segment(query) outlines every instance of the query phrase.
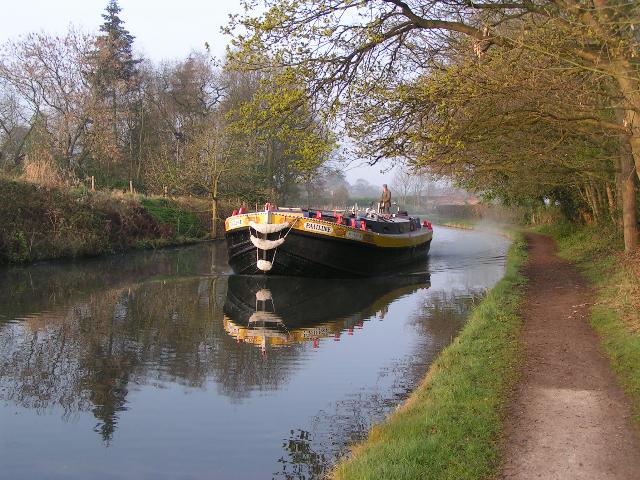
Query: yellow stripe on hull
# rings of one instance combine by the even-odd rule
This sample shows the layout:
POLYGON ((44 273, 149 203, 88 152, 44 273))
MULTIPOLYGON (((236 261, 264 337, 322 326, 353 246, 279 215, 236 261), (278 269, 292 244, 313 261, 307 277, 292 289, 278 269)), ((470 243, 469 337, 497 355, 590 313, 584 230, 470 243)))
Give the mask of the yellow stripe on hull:
POLYGON ((339 239, 345 239, 385 248, 398 248, 415 246, 430 241, 432 237, 432 231, 424 228, 401 234, 381 234, 314 218, 309 218, 297 213, 290 213, 270 212, 269 222, 267 222, 267 212, 260 212, 233 216, 226 219, 225 224, 225 231, 231 231, 249 226, 249 222, 261 224, 269 223, 276 224, 289 223, 294 230, 310 234, 339 239))

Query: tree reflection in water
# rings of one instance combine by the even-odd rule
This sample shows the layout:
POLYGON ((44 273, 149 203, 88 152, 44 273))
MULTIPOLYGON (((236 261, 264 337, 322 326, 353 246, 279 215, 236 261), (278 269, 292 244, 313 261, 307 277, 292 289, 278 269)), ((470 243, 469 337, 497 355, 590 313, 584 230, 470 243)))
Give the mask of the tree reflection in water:
POLYGON ((268 365, 260 361, 260 354, 249 348, 240 348, 222 329, 222 302, 228 277, 212 277, 150 282, 91 295, 86 302, 29 317, 22 323, 7 324, 0 332, 0 367, 3 399, 12 401, 22 406, 43 411, 56 404, 62 406, 66 417, 78 411, 91 411, 99 422, 96 429, 107 443, 111 440, 117 424, 118 413, 125 410, 129 383, 174 382, 190 387, 202 387, 208 375, 213 377, 222 393, 237 400, 247 397, 254 390, 273 390, 286 380, 287 369, 283 367, 297 354, 295 348, 272 355, 268 365))
POLYGON ((388 391, 355 392, 332 402, 330 409, 317 411, 305 428, 292 428, 288 438, 283 438, 279 472, 272 474, 279 479, 321 478, 340 453, 365 436, 372 421, 380 420, 416 386, 434 356, 456 334, 478 294, 473 292, 427 292, 429 275, 353 281, 270 279, 266 281, 226 275, 215 266, 225 262, 217 257, 213 248, 192 249, 187 256, 177 251, 64 265, 43 265, 0 272, 0 314, 5 320, 0 323, 0 396, 2 400, 43 414, 60 408, 65 421, 87 411, 97 420, 94 428, 106 446, 113 444, 121 416, 131 405, 128 395, 146 385, 162 387, 176 384, 195 389, 217 388, 217 393, 238 404, 248 403, 256 392, 277 392, 287 384, 309 348, 319 346, 325 337, 356 334, 371 321, 393 322, 388 313, 391 304, 404 297, 419 294, 418 309, 411 312, 408 324, 415 330, 416 344, 410 356, 401 356, 377 372, 379 380, 393 379, 388 391), (256 324, 256 308, 274 313, 274 325, 256 324), (278 341, 266 341, 271 329, 278 341), (266 358, 254 343, 266 348, 266 358))
POLYGON ((191 385, 202 385, 206 349, 201 348, 211 324, 210 315, 217 315, 225 293, 214 296, 219 277, 173 279, 177 275, 194 275, 215 270, 215 265, 224 264, 219 255, 222 250, 198 247, 163 251, 153 254, 118 256, 67 264, 42 264, 27 268, 7 269, 0 274, 0 301, 4 323, 0 323, 0 396, 21 406, 43 412, 55 406, 61 406, 65 420, 78 412, 91 411, 98 421, 95 429, 108 444, 116 428, 118 413, 125 410, 129 382, 143 383, 151 378, 162 381, 181 378, 191 385), (170 282, 158 280, 143 282, 146 278, 173 278, 170 282), (185 362, 170 361, 182 355, 185 362))

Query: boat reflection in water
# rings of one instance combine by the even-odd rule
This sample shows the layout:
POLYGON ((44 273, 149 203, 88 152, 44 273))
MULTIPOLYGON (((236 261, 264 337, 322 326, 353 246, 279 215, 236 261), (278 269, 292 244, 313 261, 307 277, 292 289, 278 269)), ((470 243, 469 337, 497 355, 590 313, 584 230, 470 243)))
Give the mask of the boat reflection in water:
POLYGON ((323 279, 234 275, 229 278, 223 321, 225 331, 238 341, 256 345, 265 353, 269 349, 312 341, 314 348, 319 347, 320 339, 331 337, 337 341, 344 330, 352 336, 355 329, 363 329, 364 321, 373 317, 383 318, 390 303, 399 298, 430 286, 430 277, 427 272, 363 279, 323 279))

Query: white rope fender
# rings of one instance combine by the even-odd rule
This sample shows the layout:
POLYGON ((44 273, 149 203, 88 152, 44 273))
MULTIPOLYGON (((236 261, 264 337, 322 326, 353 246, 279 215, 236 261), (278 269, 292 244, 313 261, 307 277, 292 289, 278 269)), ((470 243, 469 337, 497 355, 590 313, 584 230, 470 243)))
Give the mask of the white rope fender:
POLYGON ((271 270, 272 266, 272 262, 266 260, 260 259, 258 259, 256 265, 258 269, 265 272, 271 270))
POLYGON ((276 240, 272 240, 257 238, 250 234, 250 239, 253 245, 257 248, 263 250, 270 250, 276 248, 284 243, 285 238, 281 238, 276 240))
POLYGON ((272 295, 270 290, 268 289, 262 289, 256 292, 256 300, 259 301, 263 301, 272 300, 272 295))
POLYGON ((264 234, 268 234, 282 231, 290 226, 289 223, 271 224, 261 224, 250 221, 249 226, 258 232, 264 234))
POLYGON ((258 322, 279 323, 283 323, 282 319, 276 314, 272 312, 256 311, 250 317, 248 321, 249 324, 258 322))
POLYGON ((256 267, 263 272, 267 272, 271 270, 273 266, 273 262, 277 251, 277 247, 283 244, 287 236, 291 231, 294 225, 296 224, 300 217, 296 217, 292 222, 277 224, 259 224, 252 221, 249 222, 250 227, 260 233, 265 234, 279 232, 288 228, 287 232, 280 238, 276 240, 261 239, 250 234, 250 239, 252 243, 256 248, 256 267), (260 250, 266 251, 274 249, 272 260, 260 259, 260 250))

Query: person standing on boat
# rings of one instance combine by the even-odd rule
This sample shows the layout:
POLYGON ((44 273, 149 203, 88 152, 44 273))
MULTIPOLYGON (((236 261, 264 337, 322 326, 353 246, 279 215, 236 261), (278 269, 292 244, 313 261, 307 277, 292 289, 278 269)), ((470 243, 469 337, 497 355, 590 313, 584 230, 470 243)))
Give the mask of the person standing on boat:
POLYGON ((389 189, 388 188, 387 184, 383 184, 383 190, 381 199, 380 204, 380 213, 390 213, 391 197, 391 193, 389 189))

